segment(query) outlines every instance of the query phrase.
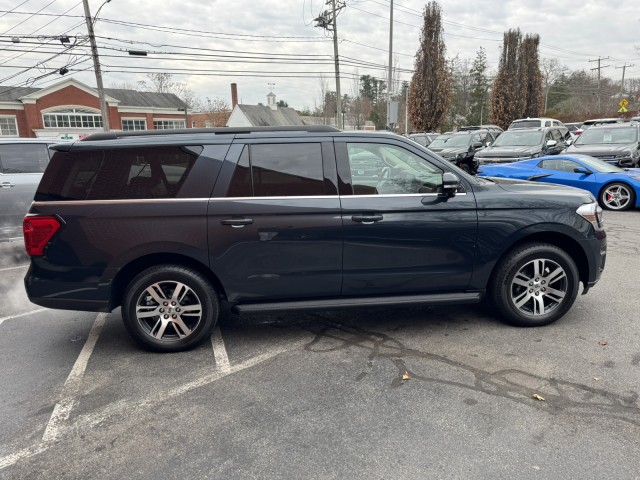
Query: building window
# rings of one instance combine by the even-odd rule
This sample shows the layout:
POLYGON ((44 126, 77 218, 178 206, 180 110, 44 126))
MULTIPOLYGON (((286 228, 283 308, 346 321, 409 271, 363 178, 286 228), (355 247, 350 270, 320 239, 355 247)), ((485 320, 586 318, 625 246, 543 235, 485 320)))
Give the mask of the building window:
POLYGON ((153 124, 155 129, 176 129, 185 128, 185 120, 154 120, 153 124))
POLYGON ((101 114, 89 109, 75 108, 68 108, 48 112, 43 114, 44 128, 78 128, 89 129, 102 128, 103 124, 101 114))
POLYGON ((214 126, 212 121, 210 120, 206 120, 205 123, 205 127, 208 128, 212 128, 214 126))
POLYGON ((126 131, 141 130, 146 130, 147 128, 145 119, 122 119, 122 130, 126 131))
POLYGON ((18 133, 16 117, 13 116, 9 117, 0 117, 0 136, 18 136, 18 133))

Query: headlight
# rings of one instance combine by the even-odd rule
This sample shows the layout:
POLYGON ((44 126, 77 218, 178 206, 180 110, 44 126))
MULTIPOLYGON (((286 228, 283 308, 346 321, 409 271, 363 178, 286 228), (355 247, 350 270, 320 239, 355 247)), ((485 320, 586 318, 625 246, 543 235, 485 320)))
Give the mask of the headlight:
POLYGON ((538 152, 534 154, 529 158, 538 158, 543 156, 543 153, 542 152, 538 152))
POLYGON ((627 153, 618 154, 614 156, 614 158, 618 159, 631 158, 632 156, 632 152, 630 151, 625 152, 627 153))
POLYGON ((597 231, 604 230, 603 214, 602 216, 603 210, 596 202, 591 202, 593 203, 584 204, 579 207, 576 211, 577 213, 592 224, 597 231))
POLYGON ((465 158, 466 154, 464 153, 460 153, 456 155, 456 160, 460 160, 465 158))

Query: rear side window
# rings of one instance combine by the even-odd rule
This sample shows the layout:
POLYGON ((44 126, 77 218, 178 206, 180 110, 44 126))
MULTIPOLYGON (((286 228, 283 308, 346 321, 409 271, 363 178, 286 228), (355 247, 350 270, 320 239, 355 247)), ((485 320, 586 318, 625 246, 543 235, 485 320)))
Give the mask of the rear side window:
POLYGON ((249 196, 266 197, 289 196, 316 196, 330 194, 336 194, 335 188, 325 182, 323 168, 321 143, 292 143, 290 144, 258 144, 250 145, 244 149, 233 176, 227 195, 231 197, 242 197, 249 196))
POLYGON ((0 172, 7 174, 30 173, 43 173, 49 160, 49 153, 47 144, 23 144, 17 143, 15 144, 6 144, 0 145, 0 172))
POLYGON ((59 200, 96 200, 174 198, 179 192, 198 156, 197 152, 202 151, 202 147, 172 147, 114 149, 72 152, 56 152, 41 182, 35 197, 36 201, 59 200))

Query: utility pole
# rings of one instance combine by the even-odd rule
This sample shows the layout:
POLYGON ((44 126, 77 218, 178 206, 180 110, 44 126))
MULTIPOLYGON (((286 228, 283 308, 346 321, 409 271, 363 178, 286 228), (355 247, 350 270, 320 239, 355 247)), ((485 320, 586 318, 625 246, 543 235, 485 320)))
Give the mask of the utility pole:
POLYGON ((335 66, 336 88, 336 126, 341 129, 344 128, 342 118, 342 102, 340 84, 339 57, 338 54, 338 43, 337 24, 336 19, 338 14, 345 6, 344 0, 338 0, 338 7, 336 7, 336 0, 327 0, 326 5, 331 5, 331 12, 325 10, 322 15, 313 20, 318 23, 316 26, 324 28, 325 30, 333 32, 334 58, 335 66))
POLYGON ((89 37, 96 79, 101 112, 103 121, 103 127, 104 131, 110 131, 108 112, 105 97, 101 71, 98 53, 93 26, 93 19, 91 16, 89 8, 88 0, 83 0, 85 16, 89 37))
POLYGON ((392 78, 392 62, 393 40, 393 0, 390 0, 390 17, 389 40, 389 56, 388 75, 387 98, 387 121, 386 123, 389 128, 391 128, 391 100, 392 78))
POLYGON ((611 57, 599 57, 596 59, 587 61, 592 62, 598 61, 598 67, 592 68, 591 70, 598 70, 597 97, 598 113, 601 113, 602 110, 601 105, 601 69, 609 67, 610 65, 605 66, 601 66, 601 60, 605 60, 611 57))
POLYGON ((621 67, 616 66, 615 69, 621 68, 623 69, 622 73, 621 86, 620 90, 619 99, 621 99, 624 93, 624 85, 625 73, 626 67, 632 67, 635 65, 633 64, 625 64, 621 67))

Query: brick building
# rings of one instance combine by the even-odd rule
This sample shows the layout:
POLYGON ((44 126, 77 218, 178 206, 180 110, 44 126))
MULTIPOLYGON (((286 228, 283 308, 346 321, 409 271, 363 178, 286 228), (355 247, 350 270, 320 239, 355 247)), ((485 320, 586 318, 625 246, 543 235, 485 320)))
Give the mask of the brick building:
MULTIPOLYGON (((78 140, 91 133, 103 131, 97 90, 74 79, 70 78, 44 88, 0 86, 0 138, 13 137, 39 137, 63 140, 78 140)), ((174 94, 107 88, 105 94, 109 118, 110 130, 135 130, 184 128, 189 125, 191 115, 186 109, 186 104, 174 94)))

